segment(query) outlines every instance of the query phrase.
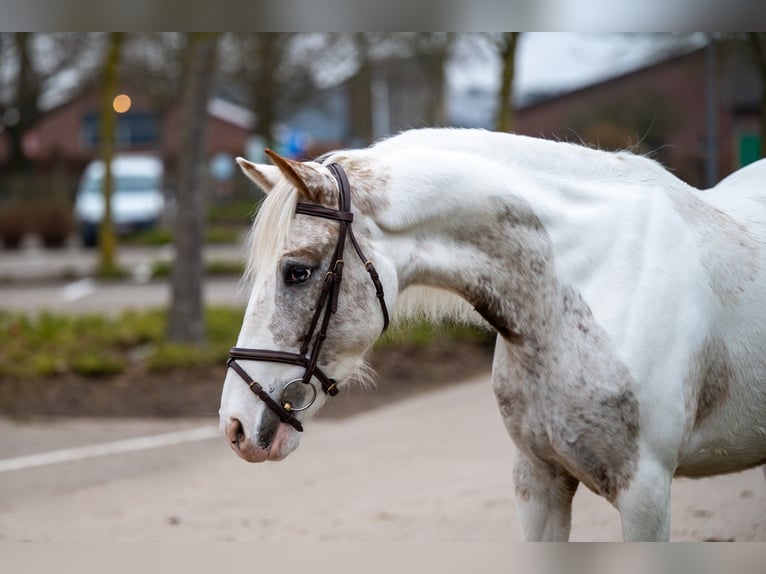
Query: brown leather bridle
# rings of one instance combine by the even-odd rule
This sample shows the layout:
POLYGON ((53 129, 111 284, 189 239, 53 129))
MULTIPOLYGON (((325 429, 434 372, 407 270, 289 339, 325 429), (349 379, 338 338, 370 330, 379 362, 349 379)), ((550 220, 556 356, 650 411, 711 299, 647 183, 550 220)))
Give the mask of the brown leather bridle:
POLYGON ((389 316, 384 297, 383 287, 373 263, 365 257, 355 237, 351 225, 354 216, 350 209, 350 187, 345 172, 338 164, 328 164, 328 168, 336 180, 339 188, 338 209, 327 208, 319 205, 298 202, 295 213, 339 221, 339 235, 329 269, 326 274, 320 295, 309 328, 298 353, 280 351, 234 347, 230 350, 227 364, 246 382, 251 390, 284 422, 291 425, 299 432, 303 432, 303 426, 295 417, 294 412, 305 410, 311 406, 316 398, 316 390, 310 382, 314 376, 320 381, 323 391, 331 397, 338 394, 337 382, 325 374, 318 366, 319 355, 325 340, 330 320, 337 310, 344 265, 343 256, 347 235, 370 276, 380 303, 384 320, 383 333, 389 326, 389 316), (291 381, 283 388, 279 401, 274 399, 238 364, 236 360, 251 360, 282 363, 304 367, 303 377, 291 381), (286 390, 298 382, 308 385, 314 394, 304 406, 296 408, 284 398, 286 390), (313 336, 319 324, 318 333, 313 336))

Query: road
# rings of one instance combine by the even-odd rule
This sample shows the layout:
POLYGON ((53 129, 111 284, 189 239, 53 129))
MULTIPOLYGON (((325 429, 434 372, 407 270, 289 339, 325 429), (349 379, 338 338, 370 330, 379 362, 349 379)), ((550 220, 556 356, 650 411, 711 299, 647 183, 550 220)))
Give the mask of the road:
MULTIPOLYGON (((19 311, 32 312, 45 309, 73 313, 98 312, 113 313, 129 309, 137 309, 161 307, 169 305, 170 297, 170 284, 166 281, 154 281, 146 283, 140 283, 129 281, 107 281, 85 278, 67 282, 48 282, 19 285, 0 285, 0 308, 19 311)), ((242 289, 239 280, 233 277, 206 279, 203 290, 203 297, 207 304, 238 306, 245 306, 248 296, 242 289)))
MULTIPOLYGON (((0 540, 71 541, 94 543, 109 541, 242 541, 246 542, 391 541, 469 541, 504 542, 521 540, 512 493, 511 446, 500 421, 488 381, 484 377, 342 421, 309 421, 301 447, 283 462, 251 465, 237 459, 216 432, 214 419, 170 421, 75 420, 67 421, 1 421, 0 429, 0 540), (176 438, 171 446, 131 450, 123 439, 148 436, 176 438), (55 463, 20 457, 39 452, 52 461, 63 448, 72 461, 55 463), (83 446, 112 445, 119 453, 104 455, 83 446), (43 464, 9 471, 10 461, 43 464), (188 435, 186 443, 175 440, 188 435)), ((672 495, 672 540, 736 539, 766 541, 766 482, 760 468, 743 473, 704 480, 675 480, 672 495)), ((574 500, 573 540, 620 540, 619 514, 607 503, 581 487, 574 500)))
MULTIPOLYGON (((119 249, 119 264, 131 274, 128 279, 119 281, 94 279, 93 274, 99 257, 95 251, 69 246, 61 250, 48 250, 32 245, 17 251, 1 251, 0 256, 0 308, 29 312, 45 309, 67 312, 118 312, 123 310, 167 306, 170 298, 169 281, 147 281, 146 276, 153 263, 171 261, 174 256, 172 247, 133 247, 119 249)), ((247 297, 237 277, 214 277, 206 279, 203 290, 206 304, 245 306, 247 297)), ((205 260, 210 261, 237 261, 242 259, 243 247, 239 245, 214 245, 205 248, 205 260)))
MULTIPOLYGON (((70 277, 79 278, 92 275, 98 263, 99 251, 92 249, 82 249, 74 241, 60 249, 45 249, 33 242, 29 242, 17 250, 0 250, 0 282, 5 283, 37 281, 70 277)), ((148 266, 155 262, 171 262, 175 255, 173 245, 157 246, 120 246, 117 251, 117 263, 129 272, 140 277, 148 266)), ((205 245, 204 255, 205 261, 232 261, 241 260, 244 255, 244 244, 205 245)))

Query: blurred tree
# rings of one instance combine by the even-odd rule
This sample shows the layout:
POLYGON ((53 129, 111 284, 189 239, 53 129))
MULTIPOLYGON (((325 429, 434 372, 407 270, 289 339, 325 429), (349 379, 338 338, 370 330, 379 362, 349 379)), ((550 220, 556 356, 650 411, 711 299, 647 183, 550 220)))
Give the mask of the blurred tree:
POLYGON ((424 121, 431 126, 444 126, 447 122, 446 93, 446 64, 450 57, 456 37, 456 33, 434 32, 420 32, 415 34, 411 41, 412 54, 420 66, 429 92, 427 100, 424 121))
POLYGON ((207 105, 213 93, 219 37, 216 33, 190 33, 187 40, 182 103, 182 138, 174 240, 176 252, 172 275, 172 291, 168 330, 169 339, 177 342, 201 345, 205 339, 202 292, 203 288, 203 240, 205 205, 204 187, 207 175, 207 161, 205 154, 207 115, 207 105))
POLYGON ((489 33, 490 41, 501 61, 501 76, 498 92, 496 130, 508 132, 513 129, 514 110, 513 97, 513 89, 515 70, 516 49, 520 32, 489 33))
POLYGON ((116 242, 112 220, 112 196, 113 192, 112 163, 114 153, 116 130, 116 113, 113 106, 113 100, 117 93, 118 70, 123 37, 121 32, 111 32, 108 37, 107 50, 103 67, 103 80, 101 96, 100 131, 99 139, 100 157, 104 163, 103 191, 104 201, 104 210, 98 236, 100 260, 99 265, 102 273, 109 273, 116 268, 115 262, 116 242))
POLYGON ((314 63, 313 48, 307 50, 299 44, 308 35, 293 33, 238 33, 227 36, 225 49, 229 57, 222 63, 232 78, 245 85, 248 103, 255 115, 254 133, 263 138, 265 146, 276 147, 275 129, 279 120, 312 95, 311 69, 314 63))
MULTIPOLYGON (((140 92, 151 100, 152 111, 160 125, 164 125, 167 113, 181 101, 185 68, 184 63, 187 35, 179 32, 152 32, 150 33, 131 33, 125 36, 121 66, 123 78, 129 78, 134 87, 139 88, 140 92)), ((163 149, 163 144, 158 142, 158 148, 163 149)), ((170 170, 173 165, 165 165, 170 170)), ((165 134, 161 132, 160 137, 164 138, 165 134)), ((169 158, 162 158, 167 162, 169 158)))
POLYGON ((341 34, 263 33, 227 34, 222 44, 221 67, 232 81, 247 85, 246 101, 256 116, 254 131, 268 147, 277 145, 275 129, 279 123, 314 96, 318 87, 328 87, 347 82, 350 101, 350 131, 346 138, 364 144, 374 138, 373 88, 376 80, 376 66, 388 60, 409 59, 419 66, 427 90, 422 99, 426 107, 417 118, 430 126, 446 124, 445 67, 456 35, 451 33, 365 33, 341 34))
POLYGON ((760 32, 751 32, 747 34, 747 39, 752 51, 757 70, 761 80, 760 125, 760 157, 766 157, 766 33, 760 32))
POLYGON ((28 161, 22 147, 22 134, 39 118, 39 98, 41 86, 39 79, 34 70, 31 55, 31 33, 21 32, 13 34, 13 46, 15 50, 17 65, 17 72, 15 84, 15 92, 12 97, 11 104, 7 109, 4 115, 5 122, 10 144, 10 157, 9 164, 11 171, 25 171, 28 161))
POLYGON ((396 129, 402 126, 392 125, 389 115, 392 111, 387 97, 377 103, 372 95, 377 83, 389 83, 387 63, 396 68, 401 62, 414 64, 422 79, 418 86, 420 90, 418 103, 413 107, 417 112, 417 119, 425 125, 436 126, 447 124, 446 94, 446 64, 450 57, 457 35, 453 33, 418 33, 397 33, 356 33, 350 36, 350 51, 341 41, 333 45, 337 57, 344 58, 347 66, 349 61, 357 63, 349 79, 351 111, 351 129, 350 138, 362 145, 370 143, 376 136, 387 135, 387 130, 396 129), (386 118, 376 126, 376 113, 386 118), (387 105, 388 109, 375 108, 387 105))
POLYGON ((279 78, 280 63, 284 61, 290 44, 293 38, 293 34, 281 33, 258 33, 250 37, 251 42, 250 46, 252 57, 249 63, 254 64, 254 74, 250 82, 251 94, 256 118, 255 133, 261 135, 269 145, 274 146, 274 127, 278 116, 277 103, 287 87, 280 85, 279 78))
POLYGON ((130 33, 125 38, 121 66, 124 75, 141 87, 142 92, 151 98, 155 111, 162 116, 181 97, 184 68, 184 52, 186 48, 186 35, 178 32, 151 33, 130 33))
POLYGON ((7 133, 9 145, 7 165, 8 171, 17 172, 27 170, 29 161, 23 145, 24 134, 35 125, 43 112, 43 100, 49 95, 53 103, 61 101, 66 94, 79 88, 100 72, 100 62, 90 56, 94 43, 100 41, 100 36, 96 34, 68 33, 35 33, 20 32, 0 34, 0 45, 3 55, 0 65, 0 74, 3 80, 0 84, 0 128, 7 133))
POLYGON ((41 88, 40 78, 35 71, 32 58, 32 45, 33 34, 24 32, 4 34, 3 43, 9 59, 15 69, 15 74, 9 83, 10 88, 5 95, 0 120, 8 136, 9 146, 9 157, 8 164, 9 170, 15 172, 26 171, 28 160, 23 150, 22 138, 27 129, 32 126, 39 116, 39 99, 41 88))
POLYGON ((372 85, 373 79, 373 72, 372 49, 375 41, 369 33, 358 32, 353 34, 352 43, 357 62, 357 70, 349 80, 352 139, 362 142, 362 145, 371 143, 374 137, 372 85))
POLYGON ((335 50, 328 50, 330 57, 335 57, 335 66, 349 69, 350 74, 347 80, 350 102, 350 130, 347 137, 353 145, 360 146, 369 145, 380 132, 390 129, 388 114, 389 110, 375 109, 379 106, 389 105, 385 99, 376 103, 374 94, 376 82, 386 80, 376 69, 379 63, 393 56, 400 57, 411 49, 410 43, 405 34, 359 32, 343 36, 331 46, 335 50))

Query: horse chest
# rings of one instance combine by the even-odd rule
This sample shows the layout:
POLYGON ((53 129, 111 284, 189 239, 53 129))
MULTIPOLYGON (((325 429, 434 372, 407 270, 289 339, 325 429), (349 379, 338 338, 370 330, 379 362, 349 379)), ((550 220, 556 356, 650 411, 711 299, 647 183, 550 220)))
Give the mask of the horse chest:
POLYGON ((593 336, 590 328, 586 333, 580 330, 555 350, 541 352, 532 357, 511 348, 499 346, 493 371, 493 383, 498 403, 508 431, 522 454, 532 461, 562 468, 598 493, 612 500, 620 489, 630 482, 638 455, 639 413, 637 401, 632 392, 630 378, 624 366, 584 339, 593 336))

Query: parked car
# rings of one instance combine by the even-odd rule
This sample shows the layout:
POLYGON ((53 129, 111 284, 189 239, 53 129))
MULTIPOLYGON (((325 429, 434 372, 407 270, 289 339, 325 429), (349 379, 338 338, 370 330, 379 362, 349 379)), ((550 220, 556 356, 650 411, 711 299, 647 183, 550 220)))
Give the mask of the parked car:
MULTIPOLYGON (((120 235, 154 227, 160 222, 169 206, 163 188, 163 165, 159 158, 151 155, 118 155, 111 161, 113 185, 111 206, 112 220, 115 232, 120 235)), ((104 211, 103 183, 105 167, 103 160, 94 160, 86 167, 81 178, 75 202, 75 214, 83 244, 89 248, 98 244, 98 235, 104 211)))

